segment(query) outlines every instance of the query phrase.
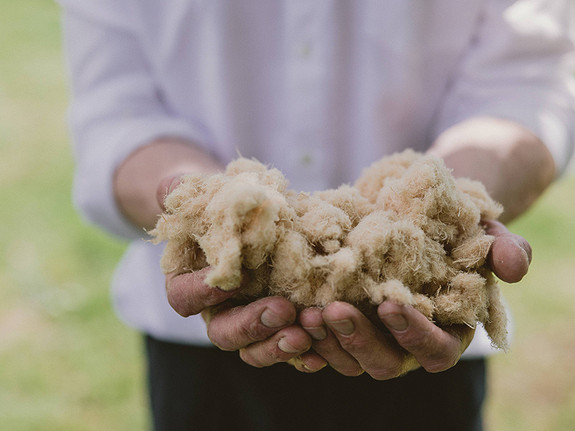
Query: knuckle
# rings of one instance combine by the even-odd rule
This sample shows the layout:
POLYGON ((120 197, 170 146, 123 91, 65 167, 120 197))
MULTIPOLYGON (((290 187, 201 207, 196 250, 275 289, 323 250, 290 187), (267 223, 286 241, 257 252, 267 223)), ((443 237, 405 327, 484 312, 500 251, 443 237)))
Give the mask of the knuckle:
POLYGON ((401 341, 399 340, 402 347, 409 351, 417 351, 426 349, 428 346, 428 341, 430 338, 431 334, 424 332, 409 331, 402 335, 401 341))
MULTIPOLYGON (((215 318, 207 327, 207 335, 211 342, 220 349, 226 351, 233 351, 244 348, 256 340, 256 338, 249 328, 242 325, 237 327, 229 326, 229 320, 222 321, 222 319, 215 318)), ((242 354, 246 355, 249 353, 245 352, 242 354)))
POLYGON ((259 317, 259 311, 252 307, 240 307, 242 306, 223 310, 219 313, 214 314, 207 325, 207 334, 212 343, 223 350, 237 350, 250 346, 249 350, 241 354, 244 355, 251 355, 248 357, 255 358, 254 346, 249 345, 261 342, 269 338, 275 331, 264 326, 259 317))
POLYGON ((351 336, 339 337, 339 342, 342 348, 347 351, 359 354, 370 351, 372 347, 371 341, 363 337, 357 336, 351 336))
POLYGON ((268 337, 269 335, 269 329, 264 326, 259 320, 251 319, 246 322, 239 327, 239 337, 246 340, 250 343, 260 341, 268 337))
POLYGON ((298 354, 289 354, 282 351, 278 348, 271 348, 266 350, 265 359, 266 364, 271 365, 282 362, 287 362, 298 354))

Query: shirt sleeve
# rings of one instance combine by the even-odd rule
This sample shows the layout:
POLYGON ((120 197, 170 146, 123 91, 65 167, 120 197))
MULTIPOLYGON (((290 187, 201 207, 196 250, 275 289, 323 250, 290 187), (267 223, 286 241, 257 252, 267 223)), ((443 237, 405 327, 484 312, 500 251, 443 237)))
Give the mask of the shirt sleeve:
POLYGON ((549 149, 555 161, 558 175, 564 170, 572 156, 575 134, 575 95, 573 79, 574 22, 575 4, 572 0, 547 1, 543 0, 488 0, 486 4, 476 35, 453 76, 441 109, 434 136, 438 135, 450 126, 474 116, 493 116, 512 120, 525 126, 537 135, 549 149))
POLYGON ((76 163, 76 170, 74 182, 74 201, 79 211, 90 222, 117 236, 129 239, 144 237, 146 232, 132 225, 121 213, 115 201, 113 190, 113 181, 115 170, 131 152, 159 137, 178 137, 207 149, 208 133, 201 123, 181 118, 171 113, 163 103, 138 35, 129 1, 122 0, 59 0, 63 9, 64 35, 71 86, 71 102, 69 117, 74 144, 76 163))

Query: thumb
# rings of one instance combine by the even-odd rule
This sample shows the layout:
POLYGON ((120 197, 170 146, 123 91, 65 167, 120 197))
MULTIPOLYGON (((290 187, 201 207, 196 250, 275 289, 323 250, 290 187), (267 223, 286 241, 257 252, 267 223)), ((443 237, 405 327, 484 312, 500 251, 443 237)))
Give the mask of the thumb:
POLYGON ((156 191, 156 195, 159 206, 164 211, 166 210, 165 205, 165 201, 167 196, 176 188, 182 183, 182 178, 184 174, 178 174, 174 175, 171 175, 163 178, 159 183, 156 191))
POLYGON ((488 256, 488 261, 494 273, 502 280, 509 283, 514 283, 519 281, 527 274, 532 258, 532 249, 527 240, 520 236, 512 233, 500 222, 492 220, 484 221, 486 228, 486 233, 495 237, 488 256))

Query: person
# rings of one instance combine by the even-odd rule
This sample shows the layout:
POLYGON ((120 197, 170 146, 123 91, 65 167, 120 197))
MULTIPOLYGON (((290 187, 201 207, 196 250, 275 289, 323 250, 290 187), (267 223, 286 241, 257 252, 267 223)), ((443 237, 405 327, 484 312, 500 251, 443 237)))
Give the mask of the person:
MULTIPOLYGON (((336 187, 357 178, 362 169, 381 157, 409 147, 442 157, 455 174, 483 181, 491 195, 505 206, 502 222, 509 222, 526 211, 566 165, 573 149, 575 106, 570 58, 573 51, 573 3, 568 0, 508 0, 348 1, 168 0, 163 2, 126 0, 59 0, 64 12, 64 31, 71 82, 71 119, 77 162, 74 192, 77 208, 93 223, 131 243, 116 272, 113 283, 114 303, 120 318, 145 335, 151 405, 155 430, 224 429, 274 430, 291 429, 425 429, 482 430, 482 407, 486 391, 485 356, 491 353, 483 329, 439 328, 412 308, 385 301, 376 310, 393 337, 386 337, 350 304, 339 302, 298 312, 285 298, 267 297, 241 307, 225 306, 232 293, 208 287, 202 282, 209 268, 193 273, 162 275, 158 264, 163 249, 145 240, 162 210, 163 200, 185 173, 216 173, 239 153, 279 168, 288 178, 292 189, 310 191, 336 187), (219 312, 206 312, 216 304, 219 312)), ((529 244, 497 221, 485 221, 488 232, 497 236, 490 253, 491 267, 502 280, 516 283, 525 275, 531 258, 529 244)))

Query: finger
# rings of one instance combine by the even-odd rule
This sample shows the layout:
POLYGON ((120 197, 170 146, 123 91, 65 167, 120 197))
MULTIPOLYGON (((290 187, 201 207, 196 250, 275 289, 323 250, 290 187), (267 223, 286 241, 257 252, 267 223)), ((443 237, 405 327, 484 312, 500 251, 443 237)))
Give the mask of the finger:
POLYGON ((309 333, 313 340, 313 350, 328 362, 330 366, 341 374, 347 376, 356 376, 362 374, 364 370, 355 358, 342 348, 336 336, 325 325, 322 315, 322 310, 318 308, 309 308, 304 310, 300 313, 299 320, 300 325, 309 333))
POLYGON ((204 281, 207 274, 211 268, 207 267, 203 269, 189 273, 179 274, 174 273, 166 275, 166 290, 169 303, 176 312, 184 317, 197 314, 201 312, 207 307, 213 306, 221 303, 228 299, 238 292, 236 290, 226 291, 213 287, 208 286, 204 281))
POLYGON ((272 365, 281 362, 287 362, 301 355, 310 349, 312 342, 308 334, 299 326, 292 325, 279 331, 268 338, 262 341, 254 343, 240 349, 240 356, 242 360, 250 365, 257 367, 263 367, 272 365))
POLYGON ((327 336, 327 329, 324 323, 322 315, 322 309, 315 307, 307 308, 301 311, 299 315, 298 320, 300 324, 310 335, 313 339, 319 341, 324 340, 327 336))
POLYGON ((521 236, 511 233, 502 223, 492 220, 484 221, 486 228, 486 233, 494 236, 495 238, 488 256, 488 261, 492 269, 498 278, 506 282, 513 283, 520 281, 527 273, 532 259, 532 249, 528 242, 521 236))
POLYGON ((431 322, 422 314, 410 306, 399 305, 389 301, 384 301, 378 308, 378 315, 400 346, 413 355, 419 364, 429 372, 438 372, 446 370, 457 363, 461 355, 470 343, 473 336, 473 330, 469 328, 453 330, 451 333, 443 330, 431 322))
POLYGON ((325 359, 315 352, 310 350, 306 352, 299 356, 293 358, 288 361, 288 363, 294 366, 298 371, 306 373, 313 373, 319 371, 329 364, 325 359))
POLYGON ((165 212, 165 202, 166 198, 175 188, 181 184, 183 174, 178 174, 176 175, 172 175, 162 179, 159 184, 156 191, 156 197, 161 209, 165 212))
MULTIPOLYGON (((207 326, 208 336, 212 342, 222 350, 238 350, 252 344, 268 339, 282 329, 293 324, 296 318, 296 310, 292 303, 281 297, 267 297, 243 306, 239 306, 223 310, 212 316, 207 326)), ((309 339, 304 330, 301 331, 309 339)))
POLYGON ((415 363, 408 356, 396 343, 388 339, 358 310, 350 304, 338 302, 327 305, 323 312, 323 317, 328 326, 337 338, 341 347, 357 361, 362 369, 376 380, 385 380, 397 377, 416 367, 415 363))

